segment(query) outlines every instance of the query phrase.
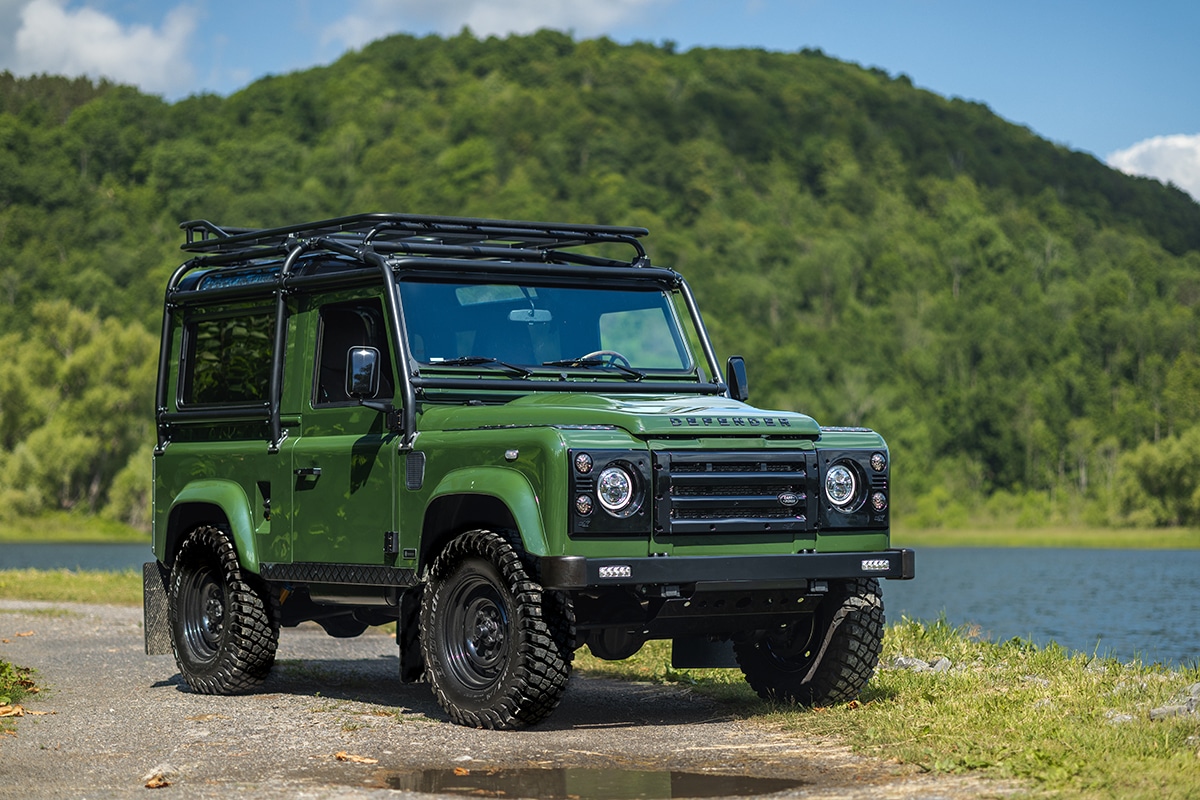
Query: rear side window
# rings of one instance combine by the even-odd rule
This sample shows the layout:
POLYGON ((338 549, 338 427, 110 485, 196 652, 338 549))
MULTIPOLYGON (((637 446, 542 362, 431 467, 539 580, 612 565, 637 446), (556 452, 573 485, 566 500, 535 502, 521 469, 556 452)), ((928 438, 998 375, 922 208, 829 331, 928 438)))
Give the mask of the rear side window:
POLYGON ((274 312, 264 311, 230 317, 193 319, 187 325, 185 372, 183 405, 237 405, 266 403, 269 393, 275 317, 274 312))

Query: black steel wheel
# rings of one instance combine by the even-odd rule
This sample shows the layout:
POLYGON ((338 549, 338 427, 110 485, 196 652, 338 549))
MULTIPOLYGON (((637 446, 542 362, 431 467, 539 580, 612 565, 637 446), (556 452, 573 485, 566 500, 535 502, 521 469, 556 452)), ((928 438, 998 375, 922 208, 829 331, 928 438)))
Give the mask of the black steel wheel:
POLYGON ((193 691, 204 694, 233 694, 253 688, 265 679, 274 662, 280 628, 272 616, 268 596, 254 576, 243 575, 236 551, 228 536, 217 528, 202 526, 189 533, 178 553, 172 567, 168 608, 168 618, 174 655, 181 674, 193 691))
POLYGON ((760 697, 772 701, 810 706, 826 706, 855 699, 873 675, 881 650, 884 625, 884 610, 878 581, 874 579, 855 579, 831 584, 829 594, 815 613, 801 618, 779 631, 757 639, 734 644, 735 655, 747 681, 760 697))
POLYGON ((467 726, 494 729, 514 729, 536 724, 557 708, 568 682, 574 646, 574 623, 570 604, 554 593, 547 592, 531 577, 532 569, 524 563, 516 547, 499 533, 477 529, 452 540, 433 564, 421 603, 421 645, 434 696, 453 721, 467 726))

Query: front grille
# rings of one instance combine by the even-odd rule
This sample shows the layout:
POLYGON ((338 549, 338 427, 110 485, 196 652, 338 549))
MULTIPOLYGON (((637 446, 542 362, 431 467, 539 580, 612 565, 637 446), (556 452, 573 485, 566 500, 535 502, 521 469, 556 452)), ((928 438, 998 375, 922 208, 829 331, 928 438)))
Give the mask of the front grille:
POLYGON ((808 453, 755 451, 726 453, 694 452, 658 452, 654 458, 654 492, 656 532, 660 534, 687 535, 726 533, 790 532, 810 530, 816 524, 816 456, 808 453))

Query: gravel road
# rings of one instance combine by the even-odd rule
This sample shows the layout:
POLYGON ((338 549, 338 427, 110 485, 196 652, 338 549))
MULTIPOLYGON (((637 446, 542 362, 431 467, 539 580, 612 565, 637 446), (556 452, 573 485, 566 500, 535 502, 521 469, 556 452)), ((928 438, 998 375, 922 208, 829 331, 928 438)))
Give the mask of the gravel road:
MULTIPOLYGON (((203 696, 188 692, 171 657, 143 655, 141 609, 0 600, 0 658, 35 670, 46 691, 24 705, 34 714, 18 720, 16 736, 0 736, 0 797, 39 798, 164 797, 185 798, 423 798, 455 796, 429 782, 430 776, 498 771, 512 780, 504 789, 477 789, 476 795, 539 796, 533 768, 573 776, 572 796, 600 798, 600 778, 670 772, 792 780, 796 784, 770 796, 784 798, 972 798, 1002 795, 1002 787, 966 779, 924 775, 855 755, 839 744, 776 730, 758 721, 737 719, 721 706, 680 687, 618 682, 575 675, 561 706, 547 722, 523 732, 469 730, 449 723, 424 684, 401 685, 394 639, 373 633, 349 640, 332 639, 314 626, 283 630, 275 671, 256 694, 230 697, 203 696), (145 787, 156 775, 170 785, 154 790, 145 787)), ((775 786, 707 778, 709 795, 761 795, 775 786)), ((675 789, 675 796, 694 796, 695 789, 675 789)), ((628 790, 607 797, 634 797, 628 790)))

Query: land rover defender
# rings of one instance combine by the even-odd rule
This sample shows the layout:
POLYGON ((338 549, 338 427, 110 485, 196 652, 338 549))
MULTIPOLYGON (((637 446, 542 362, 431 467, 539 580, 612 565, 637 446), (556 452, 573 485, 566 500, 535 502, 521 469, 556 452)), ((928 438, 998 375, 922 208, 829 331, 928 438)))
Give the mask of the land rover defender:
POLYGON ((676 667, 737 666, 760 696, 785 702, 831 704, 856 698, 877 665, 884 621, 879 579, 909 579, 915 573, 913 552, 889 547, 890 457, 884 439, 866 428, 821 427, 806 414, 750 407, 743 359, 732 356, 722 370, 687 282, 677 271, 650 263, 641 228, 390 214, 365 214, 270 229, 231 228, 204 221, 183 222, 185 261, 166 286, 157 386, 153 497, 153 560, 144 566, 146 653, 173 653, 181 675, 194 692, 224 694, 249 690, 265 679, 274 661, 280 628, 313 621, 334 637, 357 637, 370 626, 395 623, 400 681, 427 681, 448 718, 465 725, 509 730, 539 722, 554 710, 567 687, 574 651, 585 645, 600 659, 626 659, 650 639, 671 639, 676 667))

